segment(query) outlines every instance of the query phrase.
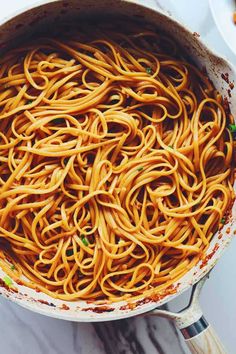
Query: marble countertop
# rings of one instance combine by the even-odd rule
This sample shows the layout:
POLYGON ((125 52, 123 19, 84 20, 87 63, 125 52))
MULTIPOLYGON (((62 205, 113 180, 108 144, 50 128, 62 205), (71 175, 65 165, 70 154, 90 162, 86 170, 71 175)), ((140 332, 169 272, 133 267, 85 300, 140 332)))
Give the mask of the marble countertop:
MULTIPOLYGON (((90 354, 174 354, 186 354, 188 351, 173 324, 167 320, 156 317, 135 318, 120 321, 92 324, 86 324, 74 323, 45 317, 24 309, 1 298, 0 303, 0 332, 1 354, 90 354)), ((205 316, 215 327, 230 354, 236 354, 236 339, 235 334, 236 312, 236 282, 231 280, 236 278, 235 256, 236 252, 236 240, 235 238, 213 271, 202 292, 201 303, 205 316)), ((236 66, 236 57, 225 44, 218 31, 211 15, 207 0, 138 0, 136 1, 154 8, 161 7, 163 11, 167 11, 180 21, 187 25, 193 31, 199 33, 208 46, 227 58, 236 66)), ((36 0, 9 0, 2 3, 0 17, 2 18, 27 5, 38 2, 36 0)), ((181 307, 186 300, 183 295, 174 302, 174 307, 181 307)))

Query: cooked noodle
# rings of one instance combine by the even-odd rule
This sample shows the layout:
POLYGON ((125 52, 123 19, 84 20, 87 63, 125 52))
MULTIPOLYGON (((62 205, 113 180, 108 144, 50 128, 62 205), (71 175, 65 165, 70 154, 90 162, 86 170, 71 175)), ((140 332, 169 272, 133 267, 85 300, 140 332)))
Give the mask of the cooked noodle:
POLYGON ((106 25, 94 28, 84 26, 70 31, 67 37, 53 36, 30 41, 4 55, 0 61, 0 247, 0 267, 15 280, 60 299, 69 300, 83 299, 116 301, 146 295, 154 290, 161 292, 180 278, 196 264, 207 248, 233 201, 233 138, 227 127, 234 119, 224 109, 222 98, 204 73, 185 60, 175 41, 163 34, 136 24, 115 28, 106 25))

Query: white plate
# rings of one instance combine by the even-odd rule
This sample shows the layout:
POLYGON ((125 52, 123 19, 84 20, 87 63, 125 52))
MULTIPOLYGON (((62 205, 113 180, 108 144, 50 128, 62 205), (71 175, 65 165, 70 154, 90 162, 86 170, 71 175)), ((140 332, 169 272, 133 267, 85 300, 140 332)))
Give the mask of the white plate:
POLYGON ((221 34, 225 41, 233 52, 236 54, 236 24, 233 23, 233 12, 236 11, 236 1, 234 0, 209 0, 209 4, 213 17, 218 28, 221 34))

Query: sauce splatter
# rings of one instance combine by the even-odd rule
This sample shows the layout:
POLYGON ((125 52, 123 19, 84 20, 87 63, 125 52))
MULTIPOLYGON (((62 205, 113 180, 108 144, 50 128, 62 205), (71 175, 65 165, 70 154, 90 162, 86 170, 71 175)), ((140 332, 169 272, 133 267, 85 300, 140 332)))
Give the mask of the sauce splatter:
POLYGON ((199 38, 200 36, 200 34, 196 32, 193 32, 193 36, 196 38, 199 38))
POLYGON ((231 113, 230 112, 229 102, 226 96, 225 98, 224 96, 223 101, 223 106, 227 114, 231 113))
POLYGON ((224 81, 229 84, 229 74, 227 73, 223 74, 222 72, 221 76, 224 81))
POLYGON ((202 261, 201 266, 200 264, 200 269, 201 269, 208 264, 208 262, 214 255, 219 248, 219 244, 217 243, 214 247, 211 253, 206 256, 202 261))
POLYGON ((98 307, 92 308, 93 307, 82 309, 82 311, 89 312, 87 311, 92 311, 92 312, 100 314, 106 312, 111 312, 115 310, 116 309, 104 306, 100 306, 102 307, 98 307))
POLYGON ((57 306, 52 303, 48 303, 50 302, 40 299, 36 301, 39 302, 39 303, 47 305, 48 306, 55 307, 57 306))
POLYGON ((172 295, 176 293, 178 288, 180 284, 176 284, 178 285, 172 285, 165 289, 162 293, 154 294, 150 296, 143 299, 139 300, 135 303, 129 303, 120 307, 120 310, 132 310, 137 307, 152 302, 158 302, 162 300, 164 298, 169 295, 172 295))
POLYGON ((60 309, 65 310, 69 310, 70 308, 68 305, 64 304, 62 304, 60 308, 60 309))

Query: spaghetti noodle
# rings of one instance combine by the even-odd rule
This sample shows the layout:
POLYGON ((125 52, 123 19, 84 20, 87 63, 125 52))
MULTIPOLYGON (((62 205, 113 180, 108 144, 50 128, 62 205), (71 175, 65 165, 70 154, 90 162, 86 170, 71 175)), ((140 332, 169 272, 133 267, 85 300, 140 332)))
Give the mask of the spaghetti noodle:
POLYGON ((0 265, 9 276, 56 298, 67 300, 81 299, 118 301, 126 298, 142 296, 152 291, 162 291, 180 278, 199 261, 233 201, 233 138, 227 126, 234 120, 223 108, 222 98, 205 75, 184 59, 175 42, 163 34, 135 23, 118 27, 105 24, 95 28, 83 26, 69 31, 67 37, 53 36, 30 41, 6 53, 0 61, 0 265))

